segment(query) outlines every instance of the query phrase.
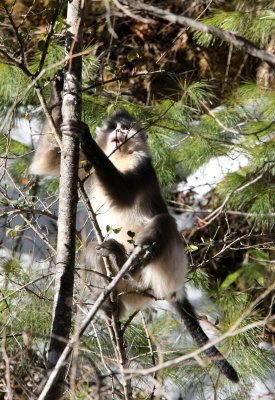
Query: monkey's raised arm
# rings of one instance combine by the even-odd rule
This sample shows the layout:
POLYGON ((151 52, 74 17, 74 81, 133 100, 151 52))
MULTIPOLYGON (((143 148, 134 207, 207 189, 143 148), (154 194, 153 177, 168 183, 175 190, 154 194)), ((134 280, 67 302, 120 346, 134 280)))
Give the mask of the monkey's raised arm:
POLYGON ((84 154, 94 167, 97 177, 111 198, 121 205, 130 205, 134 200, 135 188, 130 177, 125 174, 123 174, 117 169, 90 135, 89 127, 85 123, 78 121, 70 121, 67 123, 62 124, 61 129, 63 135, 72 135, 75 137, 80 137, 81 147, 84 154))

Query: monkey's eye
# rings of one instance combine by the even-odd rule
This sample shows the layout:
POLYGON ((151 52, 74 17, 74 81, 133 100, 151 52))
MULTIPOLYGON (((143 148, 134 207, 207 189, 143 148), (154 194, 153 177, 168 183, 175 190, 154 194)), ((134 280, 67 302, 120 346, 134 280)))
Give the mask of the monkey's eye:
POLYGON ((114 131, 116 129, 117 125, 114 121, 110 121, 107 126, 107 130, 112 131, 114 131))
POLYGON ((129 128, 128 125, 122 124, 121 125, 121 130, 126 131, 127 130, 128 132, 129 128))

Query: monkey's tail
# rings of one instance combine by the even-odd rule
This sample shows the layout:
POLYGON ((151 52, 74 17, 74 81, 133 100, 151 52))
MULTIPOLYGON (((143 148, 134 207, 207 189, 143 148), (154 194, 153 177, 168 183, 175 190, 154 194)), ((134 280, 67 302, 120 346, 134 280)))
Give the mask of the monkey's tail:
MULTIPOLYGON (((194 310, 188 299, 184 298, 183 300, 179 301, 173 302, 173 305, 183 320, 189 333, 199 346, 201 347, 210 341, 209 339, 201 327, 198 321, 194 310)), ((239 380, 238 374, 235 370, 224 357, 214 346, 213 346, 208 349, 205 352, 211 360, 220 370, 226 377, 232 381, 237 383, 239 380)))

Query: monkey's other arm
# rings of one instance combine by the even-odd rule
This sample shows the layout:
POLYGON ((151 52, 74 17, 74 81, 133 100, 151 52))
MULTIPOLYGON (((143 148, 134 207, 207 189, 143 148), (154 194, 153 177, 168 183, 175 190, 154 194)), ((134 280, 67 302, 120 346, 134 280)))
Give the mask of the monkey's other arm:
MULTIPOLYGON (((60 167, 60 148, 55 138, 49 121, 46 121, 42 130, 41 136, 38 143, 32 163, 29 170, 30 173, 40 175, 59 175, 60 167)), ((62 72, 59 72, 52 81, 51 86, 50 113, 54 122, 58 134, 62 119, 61 109, 62 103, 62 96, 64 76, 62 72)))

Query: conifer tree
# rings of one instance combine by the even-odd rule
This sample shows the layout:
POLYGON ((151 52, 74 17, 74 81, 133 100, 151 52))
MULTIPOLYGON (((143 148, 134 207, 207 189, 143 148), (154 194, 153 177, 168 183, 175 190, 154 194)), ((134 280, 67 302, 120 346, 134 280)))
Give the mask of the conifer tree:
MULTIPOLYGON (((192 213, 197 224, 184 232, 191 265, 189 275, 190 283, 214 301, 197 308, 202 322, 217 338, 239 322, 237 329, 219 344, 242 378, 239 385, 230 384, 200 355, 161 370, 157 366, 197 349, 187 336, 179 320, 161 305, 136 316, 130 316, 122 324, 131 369, 137 371, 132 377, 133 395, 169 398, 169 393, 181 393, 182 397, 250 399, 255 381, 266 382, 275 366, 271 348, 274 277, 274 228, 275 206, 274 181, 274 117, 275 95, 274 65, 253 57, 217 37, 160 20, 158 16, 134 9, 138 2, 132 2, 132 9, 116 1, 106 9, 107 2, 93 2, 87 16, 90 23, 85 34, 86 45, 83 60, 83 117, 93 133, 105 116, 122 107, 141 120, 148 133, 154 163, 169 205, 176 214, 192 213), (195 203, 194 193, 176 190, 176 184, 220 156, 231 160, 240 155, 247 160, 245 166, 227 174, 201 201, 195 203), (156 368, 153 372, 143 375, 145 368, 156 368), (90 41, 90 29, 98 42, 90 41)), ((1 171, 1 243, 14 248, 12 252, 1 252, 1 334, 4 369, 4 390, 8 396, 37 396, 45 371, 45 353, 48 343, 52 299, 54 295, 52 261, 55 254, 53 237, 47 234, 55 230, 57 216, 55 206, 58 190, 58 180, 31 177, 28 173, 32 146, 12 138, 10 134, 22 117, 30 124, 37 116, 49 112, 50 82, 63 64, 64 11, 53 3, 42 12, 40 3, 34 1, 31 7, 23 1, 15 2, 13 7, 8 1, 1 3, 0 79, 1 171), (33 248, 40 246, 48 263, 28 261, 21 253, 29 239, 33 248)), ((259 49, 274 55, 274 13, 270 2, 238 1, 231 2, 213 2, 205 10, 198 1, 192 11, 179 4, 169 5, 169 11, 197 18, 204 24, 230 32, 250 42, 259 49)), ((69 394, 78 399, 91 397, 103 399, 122 395, 123 391, 117 376, 119 370, 115 350, 104 321, 97 317, 82 337, 78 356, 74 361, 78 377, 69 394)), ((74 305, 84 315, 89 308, 89 267, 84 273, 77 263, 74 305)), ((82 243, 80 233, 77 240, 77 255, 81 255, 82 243)), ((86 225, 87 215, 81 218, 81 225, 86 225)))

